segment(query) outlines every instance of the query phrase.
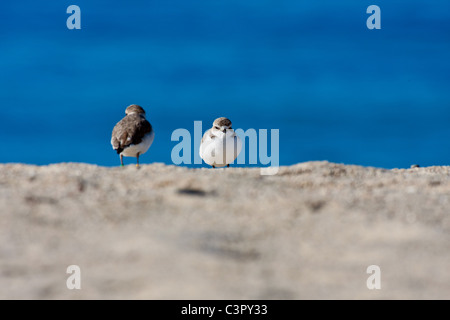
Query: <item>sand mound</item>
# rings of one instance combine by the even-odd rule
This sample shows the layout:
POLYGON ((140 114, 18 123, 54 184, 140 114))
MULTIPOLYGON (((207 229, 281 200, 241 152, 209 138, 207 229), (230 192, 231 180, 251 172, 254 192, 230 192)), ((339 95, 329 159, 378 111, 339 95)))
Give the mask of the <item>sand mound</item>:
POLYGON ((277 176, 261 176, 259 169, 241 168, 215 169, 190 169, 160 164, 143 165, 139 171, 135 167, 107 168, 84 164, 59 164, 41 167, 16 164, 0 165, 0 299, 40 298, 45 299, 254 299, 351 298, 368 299, 383 298, 450 299, 450 167, 434 167, 403 170, 386 170, 321 162, 311 162, 281 168, 277 176), (66 267, 77 264, 81 269, 81 290, 68 290, 66 286, 66 267), (366 268, 377 264, 381 269, 381 290, 368 290, 366 268))

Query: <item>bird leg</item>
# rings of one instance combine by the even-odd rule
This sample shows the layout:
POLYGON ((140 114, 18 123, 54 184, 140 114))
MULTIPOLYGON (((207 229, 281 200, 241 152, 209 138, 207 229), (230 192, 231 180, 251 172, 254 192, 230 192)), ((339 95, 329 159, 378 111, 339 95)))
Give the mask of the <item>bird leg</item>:
POLYGON ((141 153, 137 153, 136 158, 137 156, 137 160, 136 167, 139 168, 139 154, 141 153))
POLYGON ((124 166, 123 161, 123 156, 124 155, 120 154, 121 167, 123 167, 124 166))

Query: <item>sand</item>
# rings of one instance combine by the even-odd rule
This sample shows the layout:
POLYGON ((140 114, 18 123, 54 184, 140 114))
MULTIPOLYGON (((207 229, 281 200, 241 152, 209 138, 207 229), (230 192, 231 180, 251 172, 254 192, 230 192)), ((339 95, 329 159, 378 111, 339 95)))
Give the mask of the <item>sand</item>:
POLYGON ((0 165, 0 299, 450 299, 450 167, 436 167, 388 170, 321 162, 309 162, 281 168, 276 176, 261 176, 258 168, 192 169, 161 164, 142 165, 138 171, 134 166, 110 168, 84 164, 67 163, 44 166, 13 164, 0 165), (78 265, 81 270, 81 290, 69 290, 66 285, 68 265, 78 265), (368 290, 366 269, 371 265, 378 265, 381 271, 381 289, 368 290))

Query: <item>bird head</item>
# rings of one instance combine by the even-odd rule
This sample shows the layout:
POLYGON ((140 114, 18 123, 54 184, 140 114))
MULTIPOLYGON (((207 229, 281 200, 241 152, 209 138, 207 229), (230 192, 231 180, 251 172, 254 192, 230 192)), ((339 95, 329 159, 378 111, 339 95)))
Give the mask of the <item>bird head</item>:
POLYGON ((126 115, 135 114, 141 115, 145 116, 145 112, 143 108, 142 107, 138 105, 132 104, 133 105, 128 106, 125 111, 126 115))
POLYGON ((232 125, 231 121, 227 118, 223 117, 219 117, 221 118, 218 118, 214 121, 212 129, 212 133, 217 136, 221 136, 232 130, 232 125))

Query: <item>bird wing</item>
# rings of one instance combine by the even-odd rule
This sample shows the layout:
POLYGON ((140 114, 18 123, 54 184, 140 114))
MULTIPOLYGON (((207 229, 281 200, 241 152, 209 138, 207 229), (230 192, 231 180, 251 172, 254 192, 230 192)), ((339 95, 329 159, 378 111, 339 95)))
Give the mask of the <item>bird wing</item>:
POLYGON ((212 134, 211 129, 210 129, 206 131, 202 138, 201 143, 205 142, 206 140, 215 138, 216 137, 212 134))
POLYGON ((120 154, 124 149, 133 144, 139 144, 147 133, 149 133, 152 131, 152 127, 150 123, 144 118, 137 115, 132 114, 125 117, 119 122, 115 126, 112 133, 111 143, 114 149, 120 154))

